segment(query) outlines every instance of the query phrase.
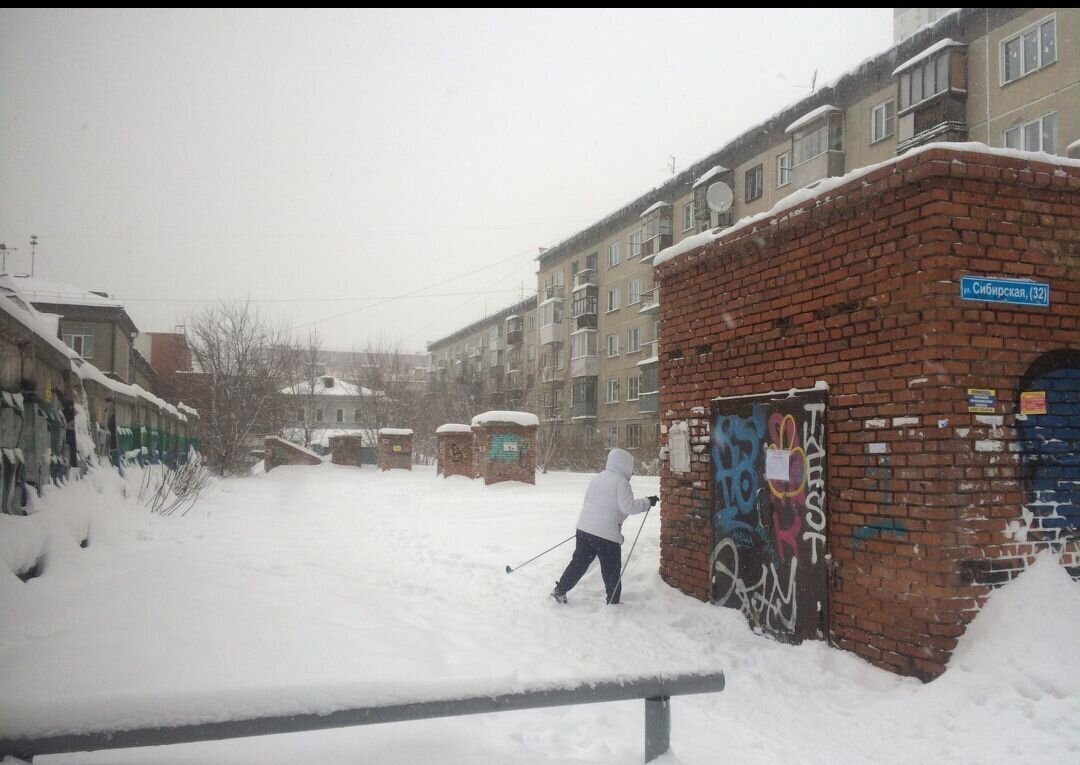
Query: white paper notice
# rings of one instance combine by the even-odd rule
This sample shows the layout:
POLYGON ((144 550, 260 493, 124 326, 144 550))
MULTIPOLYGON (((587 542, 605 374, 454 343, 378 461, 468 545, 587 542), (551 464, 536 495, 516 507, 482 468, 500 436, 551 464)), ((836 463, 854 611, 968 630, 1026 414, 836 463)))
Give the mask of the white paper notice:
POLYGON ((790 457, 790 452, 786 450, 770 448, 766 450, 766 476, 768 480, 773 480, 788 481, 790 477, 789 471, 790 457))
POLYGON ((689 429, 686 421, 675 421, 670 428, 668 435, 669 456, 671 471, 679 473, 687 473, 690 469, 690 454, 689 429))

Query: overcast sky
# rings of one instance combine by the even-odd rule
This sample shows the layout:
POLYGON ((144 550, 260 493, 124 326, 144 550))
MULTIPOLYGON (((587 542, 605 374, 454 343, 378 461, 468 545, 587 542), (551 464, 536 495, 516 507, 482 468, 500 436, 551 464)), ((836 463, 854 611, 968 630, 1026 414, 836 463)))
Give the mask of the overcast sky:
POLYGON ((815 68, 820 86, 892 44, 892 10, 864 9, 432 11, 386 10, 0 10, 0 241, 19 250, 8 256, 9 271, 28 272, 31 234, 39 236, 34 275, 115 294, 142 331, 168 331, 214 300, 246 298, 303 333, 316 321, 325 346, 347 349, 385 338, 413 351, 534 291, 537 248, 556 243, 671 177, 671 154, 677 172, 807 93, 815 68))

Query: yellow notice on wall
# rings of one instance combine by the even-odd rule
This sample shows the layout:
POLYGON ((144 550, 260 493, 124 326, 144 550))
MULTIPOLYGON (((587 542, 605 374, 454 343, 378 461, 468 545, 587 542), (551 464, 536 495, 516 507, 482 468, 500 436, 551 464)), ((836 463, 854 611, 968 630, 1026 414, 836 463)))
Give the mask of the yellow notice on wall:
POLYGON ((52 402, 52 385, 51 380, 47 380, 46 382, 44 398, 46 402, 52 402))
POLYGON ((393 451, 396 452, 401 452, 403 447, 399 444, 395 444, 393 447, 393 451))
POLYGON ((1021 414, 1028 415, 1046 414, 1047 410, 1046 391, 1027 391, 1021 393, 1020 404, 1021 414))

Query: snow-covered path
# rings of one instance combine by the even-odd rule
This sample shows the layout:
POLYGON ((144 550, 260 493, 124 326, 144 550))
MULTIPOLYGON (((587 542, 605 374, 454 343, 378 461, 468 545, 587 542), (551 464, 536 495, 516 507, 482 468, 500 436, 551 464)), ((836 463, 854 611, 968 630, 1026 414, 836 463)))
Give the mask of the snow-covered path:
MULTIPOLYGON (((739 614, 695 601, 662 584, 657 573, 659 518, 650 512, 626 575, 623 607, 607 608, 595 565, 562 608, 546 597, 572 551, 569 543, 507 576, 506 571, 570 535, 589 475, 558 473, 537 476, 537 487, 438 478, 430 468, 382 473, 325 464, 315 468, 282 468, 254 478, 222 481, 187 517, 156 518, 119 493, 119 479, 107 472, 46 496, 41 515, 59 529, 65 517, 88 513, 92 543, 86 550, 54 540, 44 575, 25 584, 3 571, 0 586, 0 734, 46 733, 59 727, 126 721, 138 725, 341 708, 349 705, 501 692, 567 681, 679 671, 726 671, 725 692, 673 700, 673 751, 663 760, 688 765, 732 759, 741 763, 984 762, 1020 757, 1025 763, 1080 760, 1080 658, 1071 647, 1080 625, 1080 589, 1048 560, 999 593, 969 631, 947 676, 929 685, 895 677, 820 643, 786 646, 752 635, 739 614)), ((642 702, 620 702, 141 750, 38 758, 43 762, 477 763, 640 762, 643 749, 642 702)), ((638 496, 657 491, 656 478, 633 479, 638 496)), ((624 557, 641 523, 636 515, 627 521, 624 557)))

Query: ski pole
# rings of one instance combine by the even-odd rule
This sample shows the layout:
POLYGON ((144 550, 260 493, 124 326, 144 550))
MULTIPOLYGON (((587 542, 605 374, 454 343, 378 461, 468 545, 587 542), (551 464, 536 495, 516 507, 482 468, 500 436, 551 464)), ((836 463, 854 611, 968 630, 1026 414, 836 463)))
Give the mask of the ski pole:
POLYGON ((506 566, 506 573, 509 574, 562 545, 576 537, 576 531, 574 535, 571 536, 532 558, 516 567, 506 566))
POLYGON ((651 508, 651 505, 645 512, 642 523, 633 542, 625 563, 623 567, 616 585, 613 591, 613 598, 620 593, 621 582, 627 568, 633 552, 644 526, 651 508))

